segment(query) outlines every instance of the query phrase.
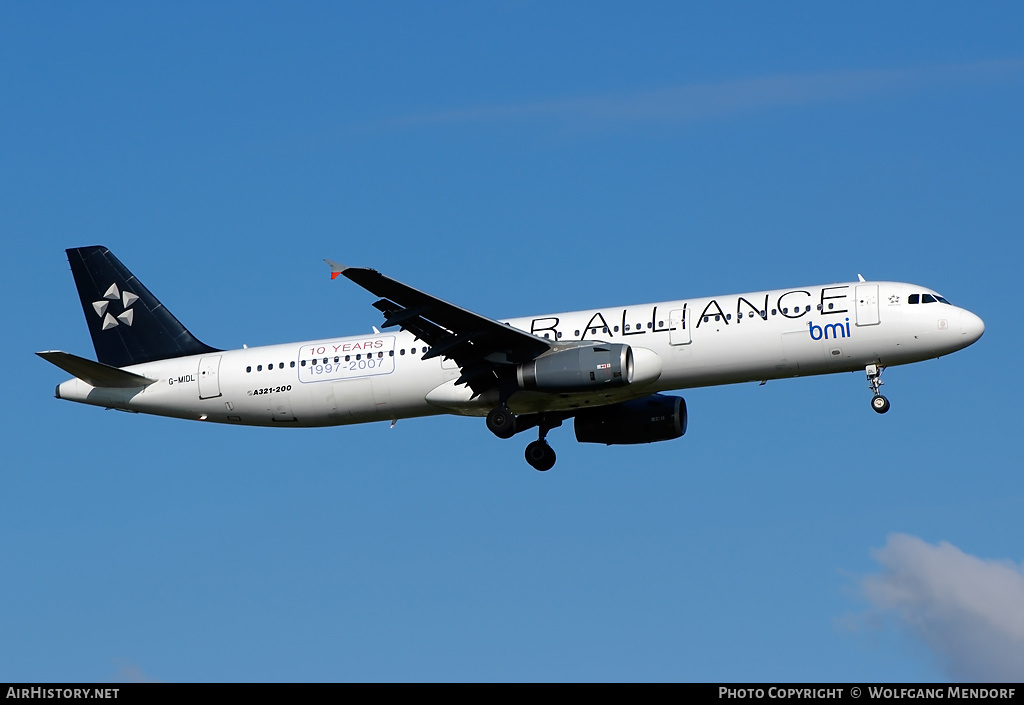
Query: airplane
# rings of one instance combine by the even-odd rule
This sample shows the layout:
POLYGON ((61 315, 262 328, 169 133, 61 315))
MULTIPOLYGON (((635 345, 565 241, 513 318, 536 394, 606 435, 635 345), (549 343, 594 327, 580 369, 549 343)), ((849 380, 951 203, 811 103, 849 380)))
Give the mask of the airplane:
POLYGON ((343 276, 372 293, 385 320, 369 334, 232 350, 215 349, 197 340, 105 246, 90 246, 66 250, 98 361, 55 350, 36 353, 74 377, 56 386, 56 398, 120 410, 225 424, 279 427, 322 427, 446 414, 485 417, 487 429, 502 439, 537 427, 539 436, 526 447, 526 461, 538 471, 550 470, 557 457, 545 438, 550 430, 573 418, 577 442, 636 445, 680 438, 687 429, 685 400, 664 391, 864 370, 874 412, 887 413, 891 404, 880 392, 883 369, 939 357, 972 345, 985 331, 982 319, 927 288, 904 282, 859 281, 550 314, 499 321, 472 312, 366 268, 347 267, 328 260, 332 279, 343 276))

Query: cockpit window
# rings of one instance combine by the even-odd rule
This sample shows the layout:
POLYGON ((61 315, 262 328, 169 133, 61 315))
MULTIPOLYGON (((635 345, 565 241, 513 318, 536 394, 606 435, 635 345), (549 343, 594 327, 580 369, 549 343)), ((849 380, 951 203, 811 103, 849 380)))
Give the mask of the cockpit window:
POLYGON ((949 305, 953 305, 948 300, 941 296, 936 294, 918 294, 916 293, 908 295, 907 300, 907 304, 916 304, 920 303, 925 304, 938 302, 949 305))

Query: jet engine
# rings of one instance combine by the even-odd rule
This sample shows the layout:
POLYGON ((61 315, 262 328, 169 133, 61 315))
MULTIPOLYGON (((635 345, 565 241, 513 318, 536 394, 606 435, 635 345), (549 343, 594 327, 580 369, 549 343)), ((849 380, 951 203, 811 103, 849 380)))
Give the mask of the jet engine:
POLYGON ((633 352, 627 344, 612 344, 596 343, 554 352, 520 365, 517 371, 519 389, 552 392, 575 392, 592 391, 602 388, 625 386, 633 381, 634 367, 633 352))
POLYGON ((684 399, 676 396, 654 394, 649 396, 613 405, 589 409, 576 415, 574 423, 576 437, 579 442, 611 445, 647 443, 675 439, 685 434, 687 423, 687 413, 684 399))

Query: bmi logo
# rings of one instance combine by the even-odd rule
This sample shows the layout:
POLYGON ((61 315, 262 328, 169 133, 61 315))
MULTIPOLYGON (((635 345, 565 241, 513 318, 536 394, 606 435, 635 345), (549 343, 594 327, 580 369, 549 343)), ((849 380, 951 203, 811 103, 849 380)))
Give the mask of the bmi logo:
POLYGON ((849 324, 848 316, 845 320, 845 326, 841 323, 828 324, 820 326, 809 321, 809 333, 812 340, 829 339, 830 335, 832 339, 847 338, 851 335, 849 324))
POLYGON ((134 311, 130 308, 140 297, 126 290, 121 293, 116 284, 111 284, 103 296, 103 300, 91 302, 96 313, 102 320, 102 330, 108 330, 122 324, 132 326, 134 311), (122 312, 115 317, 109 309, 114 302, 121 302, 122 312))

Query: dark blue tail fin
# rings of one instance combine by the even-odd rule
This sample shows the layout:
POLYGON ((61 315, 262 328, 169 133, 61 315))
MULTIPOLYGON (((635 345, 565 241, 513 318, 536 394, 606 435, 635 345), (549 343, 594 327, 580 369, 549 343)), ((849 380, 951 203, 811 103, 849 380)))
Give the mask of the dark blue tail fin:
POLYGON ((66 250, 99 363, 120 367, 163 359, 208 353, 217 351, 196 339, 105 246, 92 246, 66 250))

